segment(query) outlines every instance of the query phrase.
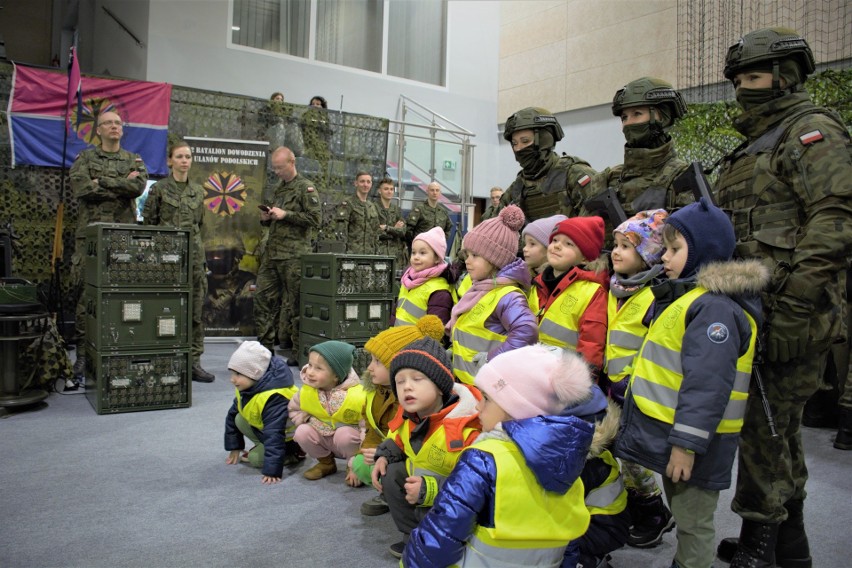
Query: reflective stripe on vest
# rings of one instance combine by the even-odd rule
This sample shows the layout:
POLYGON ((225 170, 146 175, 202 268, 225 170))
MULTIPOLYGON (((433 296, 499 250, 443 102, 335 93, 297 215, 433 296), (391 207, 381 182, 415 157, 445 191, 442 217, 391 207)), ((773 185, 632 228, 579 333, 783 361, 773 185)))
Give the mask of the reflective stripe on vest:
POLYGON ((579 321, 597 291, 601 289, 601 284, 585 280, 577 280, 566 288, 550 305, 543 315, 539 325, 539 339, 542 343, 576 351, 579 335, 579 321))
POLYGON ((653 293, 649 287, 645 287, 640 290, 625 300, 620 309, 617 305, 617 299, 611 292, 608 296, 608 326, 604 368, 610 380, 615 383, 628 378, 632 369, 632 363, 641 346, 647 332, 647 328, 642 321, 654 299, 653 293))
MULTIPOLYGON (((672 303, 652 324, 634 365, 635 369, 629 384, 637 407, 646 415, 672 425, 674 430, 706 439, 711 438, 709 432, 683 424, 674 424, 674 417, 678 402, 678 396, 683 378, 681 354, 683 337, 686 327, 686 315, 691 304, 708 290, 698 286, 672 303)), ((756 324, 751 316, 746 312, 751 331, 751 336, 747 352, 737 360, 735 381, 723 417, 716 429, 716 433, 737 433, 742 429, 757 334, 756 324)))
POLYGON ((345 398, 340 407, 331 416, 320 402, 318 393, 315 388, 305 385, 301 388, 300 403, 301 409, 326 424, 334 428, 344 425, 357 426, 359 422, 366 397, 363 386, 359 384, 347 389, 345 398))
POLYGON ((262 412, 269 398, 275 394, 282 394, 289 402, 299 389, 295 386, 267 390, 256 394, 243 406, 240 390, 236 389, 236 396, 238 412, 251 426, 259 430, 263 430, 262 412))
POLYGON ((627 492, 624 485, 619 465, 609 450, 604 450, 598 457, 610 466, 610 473, 600 486, 590 491, 585 498, 585 504, 591 514, 610 515, 618 514, 625 510, 627 503, 627 492))
POLYGON ((449 292, 456 303, 456 292, 443 276, 430 279, 421 285, 409 290, 405 286, 401 286, 397 302, 395 326, 412 325, 419 319, 427 314, 429 297, 436 291, 445 290, 449 292))
POLYGON ((488 439, 475 442, 472 447, 491 454, 495 461, 496 478, 494 490, 494 528, 477 526, 468 542, 461 566, 542 566, 557 567, 561 565, 565 547, 570 541, 583 535, 587 531, 590 515, 583 501, 584 488, 581 480, 576 480, 564 495, 544 490, 531 471, 516 444, 508 440, 488 439))
POLYGON ((473 308, 459 317, 452 331, 453 370, 456 377, 462 382, 472 386, 476 370, 476 365, 472 360, 477 353, 487 352, 505 342, 506 336, 493 332, 486 328, 485 321, 493 313, 501 299, 508 294, 513 293, 524 294, 519 287, 508 285, 504 285, 493 289, 486 293, 473 308))

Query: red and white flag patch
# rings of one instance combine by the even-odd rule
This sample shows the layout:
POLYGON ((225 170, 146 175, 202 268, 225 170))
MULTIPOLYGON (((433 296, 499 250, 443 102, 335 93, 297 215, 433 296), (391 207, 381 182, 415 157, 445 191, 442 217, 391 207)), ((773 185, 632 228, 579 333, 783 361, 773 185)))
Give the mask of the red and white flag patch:
POLYGON ((819 130, 815 130, 802 135, 799 137, 800 141, 803 145, 809 145, 824 139, 822 134, 819 130))
POLYGON ((578 179, 577 182, 581 187, 585 187, 590 181, 591 179, 589 175, 584 175, 578 179))

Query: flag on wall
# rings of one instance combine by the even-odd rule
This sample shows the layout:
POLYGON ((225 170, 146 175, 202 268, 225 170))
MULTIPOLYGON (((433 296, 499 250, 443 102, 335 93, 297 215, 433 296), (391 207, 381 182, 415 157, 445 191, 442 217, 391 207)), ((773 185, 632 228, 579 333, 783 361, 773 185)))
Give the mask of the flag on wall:
POLYGON ((81 81, 82 93, 82 105, 70 104, 72 94, 68 76, 64 73, 46 69, 39 69, 15 64, 8 112, 13 165, 30 165, 60 167, 68 167, 80 151, 99 142, 96 130, 98 115, 108 111, 117 112, 125 124, 121 148, 141 154, 151 175, 165 175, 169 172, 166 163, 167 131, 170 108, 171 84, 82 77, 81 81), (66 152, 63 160, 63 128, 68 122, 70 130, 66 152))
MULTIPOLYGON (((82 79, 80 71, 75 47, 70 47, 70 61, 68 79, 68 87, 66 107, 66 127, 70 133, 72 132, 71 121, 72 109, 75 105, 77 110, 76 115, 79 118, 82 114, 82 79)), ((74 123, 79 125, 79 122, 74 123)))

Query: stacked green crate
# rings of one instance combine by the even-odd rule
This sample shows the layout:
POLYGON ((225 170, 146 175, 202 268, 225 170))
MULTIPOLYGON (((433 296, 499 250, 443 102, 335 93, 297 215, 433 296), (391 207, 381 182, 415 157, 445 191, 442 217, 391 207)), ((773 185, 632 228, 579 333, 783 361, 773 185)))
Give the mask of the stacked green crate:
POLYGON ((330 339, 344 341, 357 346, 355 369, 360 373, 369 363, 369 358, 362 349, 367 340, 388 327, 395 303, 394 286, 394 258, 389 256, 357 255, 338 253, 303 255, 301 266, 300 311, 300 351, 297 357, 301 365, 306 363, 309 347, 330 339))
POLYGON ((186 407, 191 405, 191 361, 190 348, 191 322, 190 251, 188 230, 134 225, 97 223, 86 229, 83 302, 86 322, 86 396, 98 414, 186 407))

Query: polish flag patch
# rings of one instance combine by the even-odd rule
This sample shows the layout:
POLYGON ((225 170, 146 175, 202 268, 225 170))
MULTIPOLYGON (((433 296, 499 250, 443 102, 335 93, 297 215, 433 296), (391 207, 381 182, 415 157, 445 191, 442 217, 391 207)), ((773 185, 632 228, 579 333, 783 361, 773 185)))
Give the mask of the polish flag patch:
POLYGON ((799 137, 800 141, 803 145, 809 145, 819 141, 823 139, 822 133, 818 130, 814 130, 799 137))
POLYGON ((584 175, 576 181, 582 187, 586 186, 590 181, 591 179, 589 175, 584 175))

